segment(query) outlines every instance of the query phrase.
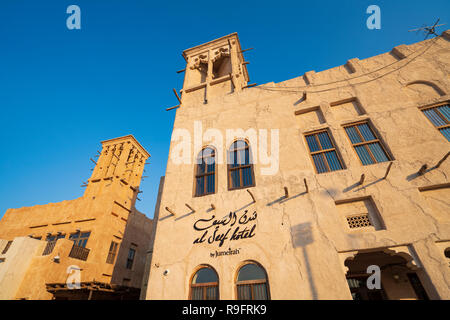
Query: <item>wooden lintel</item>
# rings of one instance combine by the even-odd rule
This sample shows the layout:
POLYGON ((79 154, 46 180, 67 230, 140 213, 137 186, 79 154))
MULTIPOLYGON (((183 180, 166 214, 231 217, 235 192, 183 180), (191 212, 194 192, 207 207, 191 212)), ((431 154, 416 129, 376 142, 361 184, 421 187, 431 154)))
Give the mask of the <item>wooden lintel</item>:
POLYGON ((176 97, 180 104, 181 104, 181 99, 178 94, 175 88, 173 88, 173 91, 176 96, 176 97))
POLYGON ((243 53, 250 50, 251 50, 255 49, 253 47, 251 48, 245 49, 240 51, 240 53, 243 53))
POLYGON ((244 90, 244 88, 248 88, 258 85, 255 83, 251 84, 248 85, 243 87, 244 90))
POLYGON ((434 167, 439 168, 442 163, 449 157, 450 153, 449 151, 436 165, 436 166, 434 167))
POLYGON ((387 168, 386 172, 383 178, 383 179, 387 179, 386 178, 388 175, 390 171, 391 167, 393 163, 394 162, 390 162, 390 163, 387 168))
POLYGON ((253 203, 257 203, 256 202, 255 198, 251 191, 247 189, 247 191, 250 195, 253 201, 253 203))
POLYGON ((365 174, 362 174, 360 178, 359 184, 362 185, 364 182, 365 178, 365 174))
POLYGON ((179 106, 181 105, 177 105, 172 107, 166 108, 166 112, 167 111, 181 107, 179 106))
POLYGON ((422 165, 418 172, 416 173, 421 176, 422 175, 425 173, 428 167, 427 164, 423 164, 425 165, 422 165))
POLYGON ((170 213, 172 214, 170 215, 176 216, 176 215, 169 207, 165 207, 166 210, 170 213))

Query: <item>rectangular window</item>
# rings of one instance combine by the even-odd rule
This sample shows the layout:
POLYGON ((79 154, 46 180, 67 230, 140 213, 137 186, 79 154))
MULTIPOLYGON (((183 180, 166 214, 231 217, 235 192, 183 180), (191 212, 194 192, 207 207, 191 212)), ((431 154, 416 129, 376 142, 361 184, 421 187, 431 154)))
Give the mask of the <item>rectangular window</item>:
POLYGON ((255 186, 255 183, 253 167, 253 160, 251 151, 250 147, 246 141, 242 140, 238 140, 233 143, 228 152, 227 159, 228 157, 228 189, 230 190, 251 187, 255 186))
POLYGON ((197 160, 196 172, 195 179, 196 188, 195 189, 195 196, 201 196, 215 193, 215 151, 211 148, 206 148, 201 151, 197 160))
POLYGON ((76 232, 78 233, 74 233, 69 236, 69 240, 72 240, 76 246, 85 248, 90 235, 90 232, 76 232))
POLYGON ((46 240, 47 241, 58 241, 56 240, 61 239, 65 238, 65 234, 58 234, 56 235, 47 235, 46 240))
POLYGON ((115 259, 116 254, 118 246, 118 243, 111 241, 111 246, 110 244, 109 252, 107 258, 106 263, 111 264, 113 264, 115 259))
POLYGON ((348 125, 344 127, 347 134, 360 160, 363 165, 368 165, 381 162, 389 161, 391 160, 381 142, 372 129, 367 121, 355 124, 348 125))
POLYGON ((331 140, 329 134, 327 130, 323 130, 309 134, 306 134, 305 136, 309 149, 312 160, 316 169, 317 173, 321 173, 344 169, 341 161, 337 154, 335 145, 331 140))
POLYGON ((425 115, 431 122, 441 133, 449 142, 450 140, 450 104, 445 105, 427 108, 421 110, 425 115))
POLYGON ((126 264, 126 268, 128 269, 132 269, 134 259, 135 255, 135 249, 131 248, 130 247, 129 251, 126 264))

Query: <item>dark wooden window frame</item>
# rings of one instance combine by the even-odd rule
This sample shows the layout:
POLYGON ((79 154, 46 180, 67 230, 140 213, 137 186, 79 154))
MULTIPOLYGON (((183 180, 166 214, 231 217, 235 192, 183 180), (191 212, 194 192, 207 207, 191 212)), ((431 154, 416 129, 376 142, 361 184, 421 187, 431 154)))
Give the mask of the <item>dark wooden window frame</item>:
POLYGON ((194 195, 195 197, 199 197, 208 195, 216 193, 217 185, 217 177, 216 173, 217 171, 216 152, 215 148, 208 146, 209 147, 205 147, 200 151, 199 155, 200 155, 196 160, 208 158, 214 157, 214 171, 208 172, 207 171, 207 164, 205 167, 205 172, 203 173, 199 173, 199 165, 202 164, 197 162, 195 167, 194 186, 194 195), (197 194, 197 178, 201 178, 204 179, 204 192, 201 194, 197 194), (208 181, 207 176, 211 176, 209 175, 214 175, 214 191, 212 192, 207 192, 208 188, 208 181), (204 156, 203 153, 205 149, 210 149, 214 152, 210 155, 204 156))
POLYGON ((86 243, 84 247, 86 247, 88 241, 91 235, 91 231, 81 231, 79 232, 71 233, 68 239, 74 242, 74 245, 79 246, 79 241, 82 240, 86 239, 86 243), (81 237, 81 234, 86 234, 84 233, 88 233, 90 234, 86 237, 81 237), (77 236, 76 238, 72 238, 72 236, 77 236))
POLYGON ((450 122, 446 118, 437 108, 446 105, 450 105, 450 101, 446 101, 446 102, 433 105, 429 106, 426 106, 419 108, 420 111, 431 124, 432 126, 438 130, 440 134, 446 138, 440 131, 442 129, 449 128, 450 126, 450 122), (431 110, 431 109, 435 109, 435 113, 447 124, 440 126, 435 126, 433 122, 428 118, 424 111, 431 110))
POLYGON ((238 289, 240 285, 251 285, 251 289, 252 301, 254 301, 253 298, 254 292, 253 294, 253 289, 254 285, 261 284, 265 284, 267 295, 267 300, 270 300, 270 289, 268 277, 267 273, 264 267, 260 264, 254 261, 248 261, 244 263, 239 267, 235 277, 235 294, 236 300, 239 300, 239 291, 238 289), (242 281, 238 281, 239 273, 242 268, 249 264, 254 264, 262 269, 265 275, 265 279, 249 280, 242 281))
POLYGON ((116 258, 117 250, 119 245, 117 242, 113 241, 111 241, 111 242, 108 254, 106 261, 106 263, 110 264, 114 264, 115 258, 116 258))
POLYGON ((136 257, 136 251, 137 251, 135 247, 130 247, 128 251, 128 253, 126 263, 126 269, 133 270, 134 262, 134 261, 136 257), (133 255, 131 259, 130 258, 130 252, 133 251, 133 255))
POLYGON ((335 171, 344 170, 345 168, 344 164, 342 160, 339 152, 336 146, 333 138, 328 129, 320 129, 315 131, 304 133, 304 137, 309 151, 310 159, 317 174, 321 174, 318 171, 313 158, 313 155, 320 154, 324 154, 328 152, 333 151, 336 153, 336 156, 341 166, 341 169, 337 170, 331 170, 329 166, 328 161, 325 156, 322 156, 322 160, 323 159, 328 171, 321 173, 329 173, 335 171), (325 132, 330 140, 333 147, 334 148, 328 149, 323 149, 323 148, 318 138, 318 134, 322 132, 325 132), (314 135, 316 141, 321 150, 312 152, 310 149, 308 142, 306 138, 306 137, 314 135))
POLYGON ((254 167, 252 161, 252 151, 249 144, 247 140, 237 140, 232 143, 230 147, 227 151, 227 162, 229 162, 231 153, 234 153, 239 151, 248 149, 249 155, 249 164, 239 164, 241 162, 239 159, 239 152, 237 155, 238 157, 238 166, 232 168, 230 163, 227 163, 228 187, 228 191, 243 189, 253 187, 256 185, 255 180, 254 171, 254 167), (252 181, 252 185, 243 186, 243 176, 242 171, 246 168, 250 168, 252 181), (232 171, 239 171, 239 187, 233 187, 232 185, 232 171), (245 147, 234 147, 234 144, 239 141, 245 142, 245 147))
POLYGON ((192 275, 189 282, 189 300, 192 300, 192 295, 193 291, 192 288, 199 288, 199 287, 203 288, 202 293, 203 301, 205 301, 207 288, 217 287, 217 300, 221 299, 220 298, 219 282, 219 278, 217 273, 214 268, 208 265, 204 265, 196 269, 194 273, 192 275), (192 281, 194 277, 201 269, 210 269, 216 274, 218 281, 216 282, 201 283, 197 284, 193 284, 192 281))
POLYGON ((384 162, 394 161, 391 155, 387 150, 383 142, 380 138, 379 135, 369 120, 360 121, 343 125, 344 130, 348 140, 352 146, 355 153, 360 162, 361 165, 365 166, 359 156, 357 152, 355 147, 359 146, 364 145, 367 152, 374 163, 367 165, 371 165, 380 163, 382 162, 378 162, 368 147, 369 144, 373 144, 378 142, 382 149, 388 159, 389 160, 384 162), (375 137, 377 139, 366 141, 362 135, 358 127, 358 126, 362 124, 367 124, 371 132, 375 137), (354 143, 352 142, 348 134, 344 129, 350 127, 354 127, 356 131, 360 138, 364 142, 354 143))

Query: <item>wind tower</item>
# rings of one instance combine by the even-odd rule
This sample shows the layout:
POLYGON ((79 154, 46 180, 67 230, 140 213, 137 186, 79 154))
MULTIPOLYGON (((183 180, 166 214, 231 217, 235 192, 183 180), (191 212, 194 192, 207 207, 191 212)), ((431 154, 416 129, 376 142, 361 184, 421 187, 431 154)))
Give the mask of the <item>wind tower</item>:
POLYGON ((100 153, 91 177, 87 183, 84 197, 97 197, 103 195, 110 194, 120 198, 125 204, 134 206, 137 196, 139 192, 139 188, 146 161, 150 155, 131 134, 123 137, 102 141, 102 150, 100 153))
POLYGON ((180 99, 180 106, 204 104, 207 104, 216 98, 239 91, 246 87, 249 80, 247 69, 248 62, 245 61, 237 33, 231 34, 186 50, 182 54, 186 62, 185 75, 183 86, 180 99))

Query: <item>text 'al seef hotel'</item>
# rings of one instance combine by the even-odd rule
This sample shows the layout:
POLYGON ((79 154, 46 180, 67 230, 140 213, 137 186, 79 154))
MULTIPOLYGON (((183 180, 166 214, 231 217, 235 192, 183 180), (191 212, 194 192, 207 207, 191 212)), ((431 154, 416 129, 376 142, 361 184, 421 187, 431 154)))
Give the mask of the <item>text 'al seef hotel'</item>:
POLYGON ((184 84, 179 96, 166 174, 161 183, 155 218, 157 222, 155 241, 147 265, 149 271, 148 282, 144 281, 143 296, 150 299, 450 299, 450 273, 449 268, 450 232, 449 145, 450 133, 450 30, 438 37, 410 45, 399 45, 390 52, 362 60, 355 58, 338 67, 316 73, 312 71, 291 80, 257 86, 250 84, 244 53, 236 33, 183 51, 186 62, 184 84), (381 284, 370 291, 365 281, 379 270, 381 284))

